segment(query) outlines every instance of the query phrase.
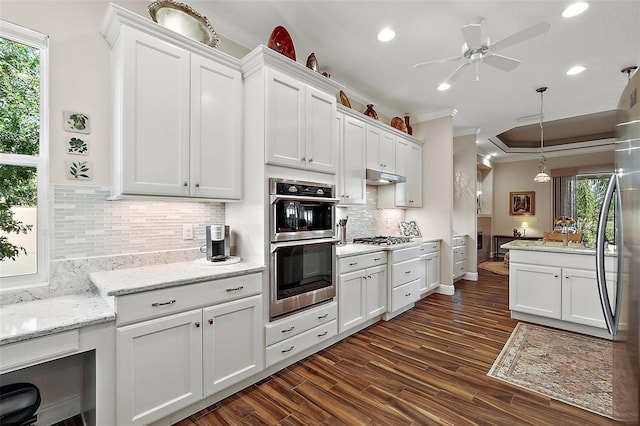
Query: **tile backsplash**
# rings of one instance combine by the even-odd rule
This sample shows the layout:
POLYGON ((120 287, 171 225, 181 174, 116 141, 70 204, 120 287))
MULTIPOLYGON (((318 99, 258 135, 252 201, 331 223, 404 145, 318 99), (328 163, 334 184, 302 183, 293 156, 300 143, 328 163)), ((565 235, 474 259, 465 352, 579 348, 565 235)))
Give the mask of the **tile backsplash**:
POLYGON ((225 223, 225 208, 223 203, 187 201, 165 201, 126 199, 114 201, 107 201, 110 194, 109 188, 63 185, 55 185, 52 189, 52 231, 50 241, 50 250, 51 260, 172 250, 199 247, 204 244, 206 224, 225 223), (182 236, 183 224, 193 224, 194 240, 183 240, 182 236))

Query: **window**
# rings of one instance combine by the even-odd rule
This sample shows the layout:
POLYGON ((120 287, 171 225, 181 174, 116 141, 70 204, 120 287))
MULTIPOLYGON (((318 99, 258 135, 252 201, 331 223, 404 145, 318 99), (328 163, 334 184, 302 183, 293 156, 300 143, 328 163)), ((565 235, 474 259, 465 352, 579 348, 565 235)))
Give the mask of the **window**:
POLYGON ((47 281, 47 244, 46 233, 48 224, 47 205, 48 166, 47 55, 48 37, 5 21, 0 20, 0 290, 16 289, 42 284, 47 281))
MULTIPOLYGON (((575 171, 575 175, 554 177, 554 217, 561 216, 569 216, 575 219, 577 231, 583 234, 583 240, 587 247, 595 247, 599 217, 604 197, 612 172, 581 172, 575 171)), ((612 205, 609 210, 605 235, 609 244, 615 244, 615 236, 614 232, 615 226, 615 205, 612 205)), ((556 173, 555 169, 552 174, 556 173)))

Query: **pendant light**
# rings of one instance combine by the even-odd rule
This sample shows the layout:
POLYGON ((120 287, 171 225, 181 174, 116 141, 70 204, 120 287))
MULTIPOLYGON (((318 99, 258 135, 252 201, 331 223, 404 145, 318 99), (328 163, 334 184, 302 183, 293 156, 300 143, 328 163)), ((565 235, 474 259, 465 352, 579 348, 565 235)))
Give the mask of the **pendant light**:
POLYGON ((539 183, 543 183, 550 182, 551 178, 550 175, 546 173, 545 163, 546 159, 544 156, 544 143, 543 120, 543 116, 544 112, 543 107, 543 94, 547 89, 547 87, 541 87, 535 90, 540 94, 540 120, 541 142, 541 155, 539 165, 539 170, 538 174, 534 177, 534 181, 539 183))

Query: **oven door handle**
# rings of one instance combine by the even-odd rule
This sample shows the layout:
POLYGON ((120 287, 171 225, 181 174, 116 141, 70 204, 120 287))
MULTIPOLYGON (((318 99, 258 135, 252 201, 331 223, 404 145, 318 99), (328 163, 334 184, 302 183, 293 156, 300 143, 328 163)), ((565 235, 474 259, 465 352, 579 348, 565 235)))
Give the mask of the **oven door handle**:
POLYGON ((340 241, 337 239, 305 239, 307 240, 289 241, 287 242, 271 243, 270 249, 271 253, 275 253, 278 250, 284 248, 300 246, 307 246, 311 245, 324 244, 329 243, 336 244, 340 241))
POLYGON ((301 196, 281 195, 270 195, 270 201, 272 205, 280 201, 295 201, 316 202, 320 202, 330 204, 338 204, 341 200, 338 198, 329 198, 317 197, 301 196))

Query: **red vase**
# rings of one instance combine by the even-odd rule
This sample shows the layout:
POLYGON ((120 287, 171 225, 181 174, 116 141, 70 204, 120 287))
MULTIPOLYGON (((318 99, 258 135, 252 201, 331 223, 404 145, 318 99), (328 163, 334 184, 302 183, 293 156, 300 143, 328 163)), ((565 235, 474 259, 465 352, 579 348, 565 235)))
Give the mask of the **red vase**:
POLYGON ((373 108, 373 104, 368 104, 364 114, 376 120, 378 120, 378 116, 376 112, 373 108))
POLYGON ((405 115, 404 117, 405 125, 406 123, 407 133, 410 135, 412 135, 412 128, 410 125, 410 117, 409 115, 405 115))

